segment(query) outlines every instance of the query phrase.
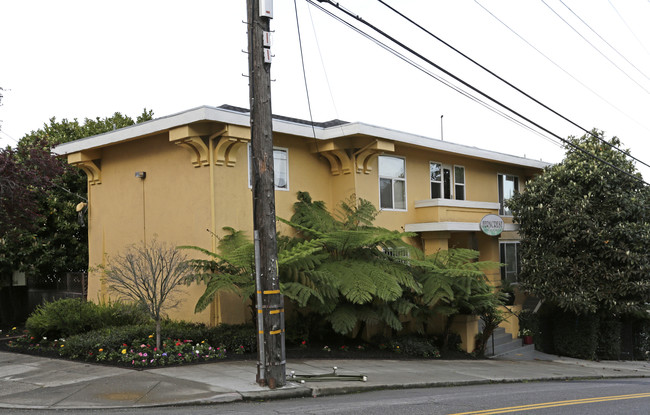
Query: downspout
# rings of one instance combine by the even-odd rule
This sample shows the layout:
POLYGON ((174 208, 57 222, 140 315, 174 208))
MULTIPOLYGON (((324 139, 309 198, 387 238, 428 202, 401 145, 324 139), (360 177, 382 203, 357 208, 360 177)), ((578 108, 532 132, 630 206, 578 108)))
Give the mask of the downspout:
MULTIPOLYGON (((208 141, 209 153, 208 157, 209 165, 210 206, 211 222, 211 248, 213 253, 216 253, 217 247, 216 220, 216 209, 215 174, 214 170, 215 166, 214 157, 214 140, 222 136, 228 129, 224 128, 208 137, 208 141)), ((215 301, 213 302, 215 321, 215 325, 220 324, 222 321, 220 295, 217 291, 215 295, 215 301)))

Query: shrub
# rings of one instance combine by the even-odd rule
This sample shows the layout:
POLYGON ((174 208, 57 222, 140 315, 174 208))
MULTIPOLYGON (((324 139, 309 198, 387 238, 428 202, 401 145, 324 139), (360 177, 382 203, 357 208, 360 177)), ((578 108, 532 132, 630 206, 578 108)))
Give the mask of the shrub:
POLYGON ((634 324, 634 358, 637 360, 650 360, 650 320, 646 319, 639 319, 634 324))
POLYGON ((601 318, 599 325, 597 355, 599 359, 614 360, 620 359, 621 351, 621 336, 622 324, 619 320, 612 318, 606 318, 608 319, 601 318))
POLYGON ((37 307, 26 321, 26 327, 34 337, 39 337, 58 338, 63 337, 97 328, 101 323, 98 318, 99 317, 94 304, 76 299, 63 299, 57 301, 46 303, 37 307))
POLYGON ((414 357, 435 358, 440 357, 440 353, 433 340, 428 338, 413 336, 407 336, 398 338, 390 342, 390 346, 392 351, 414 357))
POLYGON ((106 327, 143 323, 149 319, 138 306, 129 304, 111 303, 99 305, 77 299, 64 299, 39 305, 26 321, 26 327, 34 337, 60 338, 106 327))
POLYGON ((532 330, 531 328, 536 349, 546 353, 552 354, 556 353, 554 343, 554 328, 557 320, 560 319, 560 311, 553 305, 546 303, 544 303, 537 313, 536 320, 536 324, 532 330))
POLYGON ((556 353, 560 355, 583 359, 587 359, 591 360, 595 359, 598 342, 598 317, 593 314, 588 315, 580 314, 575 314, 571 312, 562 312, 557 314, 559 318, 555 321, 555 325, 553 333, 553 342, 556 353))

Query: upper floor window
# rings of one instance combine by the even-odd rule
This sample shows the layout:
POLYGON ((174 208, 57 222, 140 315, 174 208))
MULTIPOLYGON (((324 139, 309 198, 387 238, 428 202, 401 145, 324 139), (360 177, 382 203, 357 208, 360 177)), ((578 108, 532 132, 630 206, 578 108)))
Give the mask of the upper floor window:
POLYGON ((519 192, 519 180, 517 176, 511 175, 502 174, 498 174, 498 188, 500 208, 499 214, 504 215, 512 215, 512 212, 505 206, 505 202, 512 197, 515 193, 519 192))
POLYGON ((392 156, 378 156, 378 165, 380 193, 380 209, 406 210, 406 182, 405 159, 392 156))
POLYGON ((501 242, 499 246, 500 248, 500 262, 504 264, 501 268, 501 280, 509 282, 517 282, 518 277, 520 270, 520 242, 501 242))
MULTIPOLYGON (((276 190, 289 190, 288 179, 288 149, 273 147, 274 171, 274 182, 276 190)), ((249 143, 248 148, 249 168, 248 172, 249 176, 249 186, 252 186, 252 153, 249 143)))
POLYGON ((451 166, 436 162, 430 162, 430 172, 431 194, 432 199, 442 198, 449 199, 465 200, 465 168, 461 166, 451 166))

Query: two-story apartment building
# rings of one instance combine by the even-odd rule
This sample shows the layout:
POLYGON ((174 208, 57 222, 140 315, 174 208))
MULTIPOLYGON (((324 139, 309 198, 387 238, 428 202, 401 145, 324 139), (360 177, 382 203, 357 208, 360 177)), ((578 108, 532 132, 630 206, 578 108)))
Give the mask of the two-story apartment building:
MULTIPOLYGON (((332 208, 352 194, 371 201, 381 210, 375 223, 379 226, 418 233, 415 241, 427 254, 452 247, 479 249, 482 260, 500 261, 506 264, 502 272, 487 276, 493 280, 516 279, 518 236, 504 202, 532 176, 539 173, 546 163, 360 123, 350 123, 337 120, 316 124, 284 117, 274 117, 273 128, 277 216, 290 218, 297 191, 308 191, 315 200, 323 200, 332 208), (506 224, 500 236, 490 236, 480 231, 479 223, 486 214, 499 215, 506 224)), ((53 151, 67 157, 69 163, 84 170, 88 177, 89 262, 91 267, 106 263, 110 255, 124 251, 127 245, 154 238, 177 245, 195 245, 213 250, 224 225, 252 233, 252 198, 250 184, 249 150, 250 132, 248 111, 226 105, 218 108, 204 106, 118 130, 60 145, 53 151)), ((246 308, 238 297, 221 293, 209 311, 194 315, 193 308, 204 287, 194 285, 183 288, 185 301, 171 313, 171 317, 213 324, 243 322, 247 316, 246 308)), ((98 272, 90 272, 88 294, 89 300, 108 299, 109 290, 98 272)), ((278 231, 288 231, 278 222, 278 231)))

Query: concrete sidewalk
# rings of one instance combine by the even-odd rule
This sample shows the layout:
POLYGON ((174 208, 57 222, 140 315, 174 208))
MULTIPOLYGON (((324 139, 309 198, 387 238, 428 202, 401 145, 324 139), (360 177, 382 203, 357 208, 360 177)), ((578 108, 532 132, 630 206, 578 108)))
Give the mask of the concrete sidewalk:
POLYGON ((328 395, 372 390, 478 384, 484 383, 591 378, 650 377, 650 364, 646 362, 593 362, 559 357, 533 352, 526 356, 520 354, 488 360, 288 360, 287 373, 294 371, 299 375, 331 373, 334 366, 338 367, 337 374, 367 375, 367 382, 356 381, 288 382, 285 387, 273 390, 255 384, 256 363, 252 361, 226 362, 155 369, 140 371, 51 359, 12 353, 0 352, 0 408, 30 408, 73 409, 122 408, 188 404, 229 402, 252 399, 272 399, 328 395))

